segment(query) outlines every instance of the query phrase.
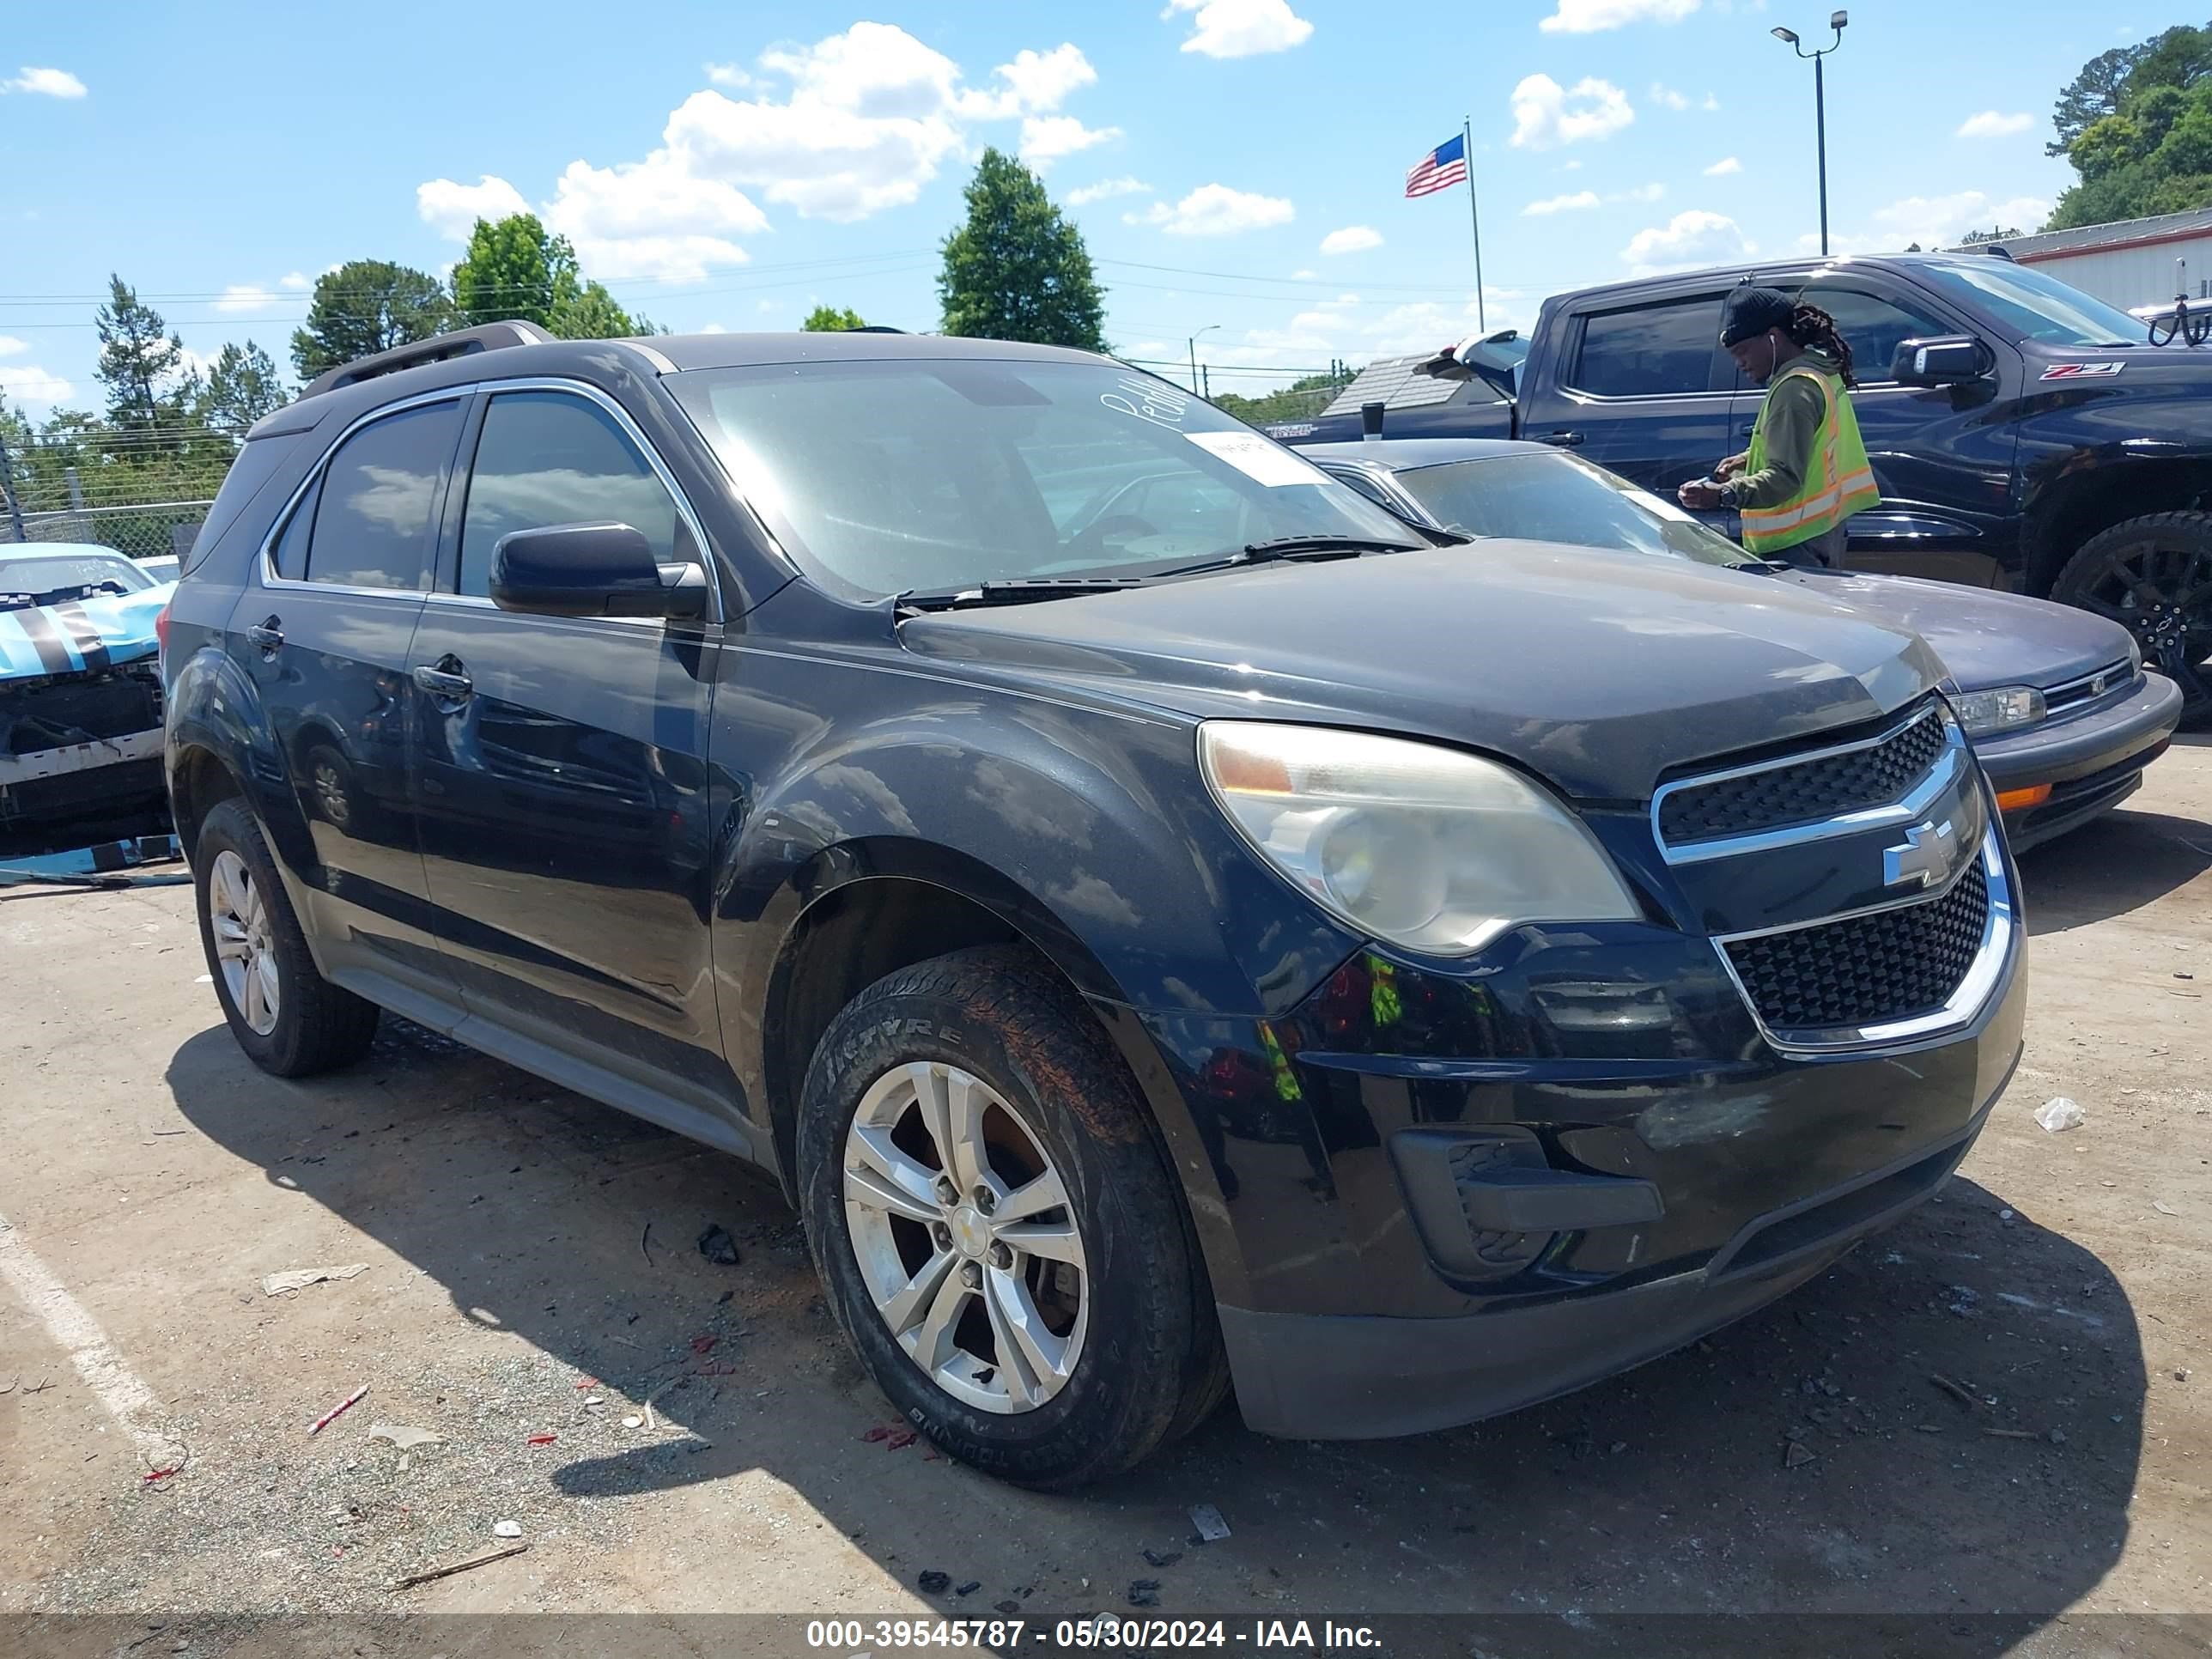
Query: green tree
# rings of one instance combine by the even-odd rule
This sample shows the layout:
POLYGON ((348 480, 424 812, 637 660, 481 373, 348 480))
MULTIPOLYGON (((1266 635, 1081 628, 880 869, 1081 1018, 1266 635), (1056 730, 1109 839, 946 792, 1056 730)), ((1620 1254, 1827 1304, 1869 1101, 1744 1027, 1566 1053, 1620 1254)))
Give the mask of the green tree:
POLYGON ((453 325, 453 307, 438 278, 422 270, 383 260, 354 259, 317 278, 305 326, 294 332, 289 347, 295 371, 303 381, 361 357, 434 336, 453 325))
POLYGON ((197 392, 197 376, 185 367, 181 338, 169 331, 159 313, 140 301, 132 289, 112 273, 109 303, 97 310, 95 322, 100 349, 96 374, 108 393, 107 423, 118 431, 146 434, 182 425, 185 411, 197 392))
POLYGON ((1334 393, 1357 377, 1358 371, 1347 366, 1342 369, 1301 377, 1285 388, 1255 398, 1232 393, 1216 394, 1212 400, 1215 406, 1252 426, 1263 426, 1270 423, 1312 418, 1332 400, 1334 393))
POLYGON ((196 410, 203 425, 240 431, 290 400, 279 372, 270 355, 251 340, 242 348, 234 343, 225 345, 210 368, 196 410))
POLYGON ((466 254, 452 272, 453 301, 461 322, 467 325, 514 319, 531 322, 560 338, 619 337, 658 332, 653 323, 621 307, 601 283, 582 278, 573 245, 563 236, 548 232, 536 216, 519 213, 495 222, 477 221, 466 254))
POLYGON ((2016 227, 2006 227, 1997 226, 1987 230, 1969 231, 1961 240, 1960 246, 1974 246, 2019 238, 2025 234, 2016 227))
POLYGON ((2212 28, 2184 25, 2171 28, 2137 47, 2103 54, 2088 64, 2060 96, 2054 118, 2063 153, 2075 167, 2080 181, 2062 194, 2047 228, 2064 228, 2212 205, 2212 28))
POLYGON ((847 331, 863 328, 866 325, 859 313, 848 307, 841 308, 817 303, 800 324, 802 331, 847 331))
POLYGON ((1048 343, 1103 351, 1103 295, 1079 231, 1063 219, 1035 174, 1019 161, 987 148, 964 193, 968 210, 964 224, 945 239, 938 287, 945 334, 1048 343))
POLYGON ((466 252, 451 273, 453 301, 461 320, 467 326, 507 319, 525 320, 552 332, 556 313, 577 301, 582 289, 573 246, 564 237, 548 233, 536 216, 519 213, 495 222, 476 221, 466 252))

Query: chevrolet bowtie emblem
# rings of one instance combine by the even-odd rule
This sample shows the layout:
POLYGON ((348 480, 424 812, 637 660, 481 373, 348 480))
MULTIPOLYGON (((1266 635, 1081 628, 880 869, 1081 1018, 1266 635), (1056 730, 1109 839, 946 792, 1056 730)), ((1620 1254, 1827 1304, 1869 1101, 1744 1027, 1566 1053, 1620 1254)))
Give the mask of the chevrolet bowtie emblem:
POLYGON ((1921 823, 1907 830, 1905 843, 1883 850, 1885 884, 1893 887, 1911 884, 1923 886, 1932 885, 1948 873, 1952 864, 1953 824, 1947 820, 1940 824, 1921 823))

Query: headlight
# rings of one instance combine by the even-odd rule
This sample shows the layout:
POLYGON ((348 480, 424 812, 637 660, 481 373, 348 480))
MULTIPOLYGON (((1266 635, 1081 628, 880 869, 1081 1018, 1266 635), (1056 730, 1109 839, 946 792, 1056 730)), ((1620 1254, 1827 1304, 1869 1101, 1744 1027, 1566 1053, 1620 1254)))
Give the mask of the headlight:
POLYGON ((1952 696, 1951 703, 1965 731, 1970 736, 1984 735, 2039 722, 2045 717, 2046 707, 2043 693, 2031 687, 2008 687, 1952 696))
POLYGON ((1642 912, 1589 830, 1547 793, 1504 766, 1423 743, 1316 727, 1221 720, 1200 726, 1199 756, 1208 785, 1232 822, 1262 856, 1327 908, 1363 933, 1416 951, 1443 955, 1468 954, 1521 922, 1639 920, 1642 912))

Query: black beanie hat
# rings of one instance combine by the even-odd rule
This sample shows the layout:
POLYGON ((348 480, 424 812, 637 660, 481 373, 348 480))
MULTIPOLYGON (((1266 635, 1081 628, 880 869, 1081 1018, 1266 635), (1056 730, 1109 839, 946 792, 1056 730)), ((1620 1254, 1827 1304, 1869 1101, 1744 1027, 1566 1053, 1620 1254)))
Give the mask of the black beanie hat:
POLYGON ((1778 289, 1745 283, 1730 293, 1724 304, 1720 343, 1725 348, 1734 346, 1788 323, 1795 310, 1794 301, 1778 289))

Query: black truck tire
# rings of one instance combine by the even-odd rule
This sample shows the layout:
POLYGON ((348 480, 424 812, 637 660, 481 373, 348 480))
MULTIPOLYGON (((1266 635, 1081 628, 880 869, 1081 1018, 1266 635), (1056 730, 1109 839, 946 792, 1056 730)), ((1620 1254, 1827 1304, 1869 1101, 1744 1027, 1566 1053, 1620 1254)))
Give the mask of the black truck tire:
POLYGON ((2052 599, 2115 620, 2130 629, 2142 650, 2146 665, 2176 680, 2183 693, 2182 724, 2185 728, 2212 725, 2212 513, 2179 510, 2121 521, 2092 538, 2062 568, 2051 588, 2052 599))
MULTIPOLYGON (((805 1079, 798 1134, 798 1171, 805 1231, 834 1314, 875 1382, 914 1426, 951 1455, 1015 1484, 1064 1490, 1120 1473, 1197 1422, 1223 1397, 1226 1376, 1208 1284, 1169 1158, 1118 1054, 1070 989, 1022 951, 989 947, 960 951, 898 970, 865 990, 830 1024, 805 1079), (928 1116, 921 1090, 951 1080, 975 1123, 1000 1122, 983 1178, 1000 1181, 1007 1213, 1041 1173, 1057 1177, 1067 1201, 1042 1214, 1079 1237, 1065 1259, 1082 1261, 1082 1316, 1062 1377, 1050 1391, 1028 1389, 1021 1403, 981 1397, 1007 1359, 996 1334, 979 1354, 983 1323, 951 1324, 944 1293, 915 1289, 948 1256, 950 1297, 973 1297, 987 1316, 1006 1291, 980 1282, 989 1269, 961 1239, 990 1206, 953 1207, 966 1189, 945 1176, 963 1173, 916 1133, 884 1086, 902 1073, 921 1074, 913 1109, 928 1116), (854 1187, 889 1168, 900 1182, 901 1256, 887 1257, 870 1196, 854 1187), (861 1115, 887 1155, 874 1164, 855 1139, 861 1115), (942 1220, 921 1220, 932 1182, 941 1183, 942 1220), (924 1352, 915 1334, 933 1320, 949 1335, 924 1352), (976 1291, 963 1293, 953 1275, 969 1271, 976 1291)), ((1015 1296, 1032 1315, 1066 1292, 1065 1285, 1015 1296)), ((962 1120, 943 1102, 946 1126, 962 1120)))
POLYGON ((199 927, 214 989, 234 1036, 250 1059, 264 1071, 286 1079, 309 1076, 350 1064, 368 1051, 380 1020, 377 1006, 323 979, 293 911, 258 824, 241 799, 217 804, 201 826, 191 854, 199 927), (249 975, 261 981, 246 989, 249 975))

